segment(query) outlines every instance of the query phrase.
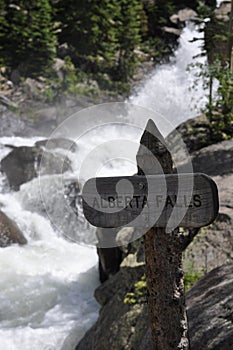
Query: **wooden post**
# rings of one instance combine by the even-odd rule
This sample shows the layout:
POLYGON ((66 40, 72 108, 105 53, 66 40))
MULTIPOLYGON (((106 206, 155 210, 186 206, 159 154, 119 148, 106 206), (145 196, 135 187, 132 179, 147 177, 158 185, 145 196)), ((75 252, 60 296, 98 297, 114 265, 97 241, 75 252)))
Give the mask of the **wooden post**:
MULTIPOLYGON (((188 330, 185 305, 182 263, 182 245, 177 232, 167 233, 165 228, 151 228, 145 235, 146 277, 147 275, 148 302, 151 325, 152 335, 153 350, 189 350, 188 330)), ((165 145, 165 141, 152 120, 149 120, 140 142, 142 146, 140 147, 137 155, 138 175, 152 175, 161 174, 161 167, 165 174, 172 173, 172 158, 165 145), (152 158, 156 158, 160 165, 153 160, 152 158)))

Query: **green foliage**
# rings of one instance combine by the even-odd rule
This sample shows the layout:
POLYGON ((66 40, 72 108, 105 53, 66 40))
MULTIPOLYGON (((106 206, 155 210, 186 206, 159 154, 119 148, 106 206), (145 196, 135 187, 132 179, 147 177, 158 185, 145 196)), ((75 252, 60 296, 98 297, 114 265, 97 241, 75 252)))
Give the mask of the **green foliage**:
POLYGON ((197 14, 198 12, 199 21, 200 19, 213 18, 213 13, 214 15, 213 8, 212 6, 207 6, 209 5, 205 2, 207 1, 198 1, 197 14))
POLYGON ((190 263, 188 268, 184 275, 184 285, 185 291, 189 290, 199 279, 203 277, 204 273, 204 271, 202 268, 201 271, 197 270, 194 270, 194 266, 193 263, 190 263))
POLYGON ((208 127, 209 133, 208 138, 211 143, 227 139, 232 138, 233 134, 233 106, 232 102, 233 98, 233 71, 231 66, 230 53, 232 49, 232 34, 229 30, 228 25, 225 21, 218 20, 215 15, 214 10, 211 6, 207 6, 203 1, 199 1, 198 14, 203 20, 207 17, 210 19, 205 26, 200 27, 205 34, 205 39, 203 47, 203 53, 208 55, 208 62, 205 64, 199 64, 199 72, 196 74, 197 80, 194 85, 201 80, 203 85, 208 92, 207 96, 208 100, 203 111, 206 115, 208 119, 208 127), (217 82, 218 85, 216 93, 214 87, 217 82))
POLYGON ((97 0, 62 0, 58 2, 57 9, 57 19, 59 19, 61 31, 59 35, 59 43, 67 43, 73 52, 73 60, 76 66, 82 65, 87 72, 93 72, 99 70, 103 70, 108 64, 112 65, 117 49, 117 40, 116 38, 117 28, 115 20, 119 13, 119 7, 118 0, 103 0, 101 3, 97 0))
MULTIPOLYGON (((4 0, 0 0, 0 51, 2 51, 3 47, 4 36, 6 31, 7 26, 7 22, 5 16, 5 2, 4 0)), ((0 57, 0 64, 1 66, 4 62, 2 55, 0 57)))
POLYGON ((7 67, 11 70, 16 69, 20 69, 21 74, 27 76, 35 76, 43 72, 44 73, 51 64, 55 53, 55 39, 52 31, 51 16, 51 7, 48 0, 31 1, 13 0, 4 1, 3 21, 0 25, 0 30, 1 34, 0 39, 0 55, 7 67))
POLYGON ((161 57, 172 52, 173 40, 171 45, 162 28, 165 25, 169 25, 169 17, 175 11, 176 1, 148 0, 50 0, 0 0, 0 64, 7 67, 9 75, 16 68, 22 77, 30 76, 35 78, 40 75, 53 78, 52 63, 59 45, 66 44, 67 51, 62 58, 66 55, 70 57, 70 61, 75 68, 67 74, 61 83, 55 76, 54 87, 49 86, 48 95, 51 99, 56 86, 65 91, 76 91, 78 85, 83 82, 80 78, 81 71, 85 76, 84 81, 96 80, 100 87, 112 91, 116 90, 128 95, 131 83, 139 63, 147 57, 141 53, 146 52, 148 58, 153 58, 156 62, 160 61, 161 57))
POLYGON ((116 68, 115 73, 116 80, 120 80, 124 82, 128 82, 130 78, 132 78, 134 74, 138 59, 135 49, 139 47, 142 39, 141 34, 143 30, 142 26, 143 16, 143 6, 141 1, 137 0, 118 0, 118 4, 120 5, 120 10, 119 15, 117 19, 118 30, 117 31, 117 38, 119 50, 116 68))
MULTIPOLYGON (((141 304, 146 303, 147 299, 147 288, 146 277, 144 274, 141 279, 137 282, 134 285, 133 289, 125 295, 124 302, 126 304, 141 304)), ((191 265, 188 272, 184 274, 184 284, 186 292, 191 286, 193 286, 202 276, 203 278, 203 271, 194 271, 193 266, 191 265)))
POLYGON ((65 56, 65 63, 62 69, 62 77, 52 76, 46 80, 47 88, 44 93, 44 99, 48 102, 53 102, 57 99, 59 99, 61 95, 69 95, 84 94, 88 96, 94 96, 100 93, 99 87, 94 85, 94 81, 90 78, 92 77, 81 70, 75 68, 69 56, 65 56))
POLYGON ((203 111, 206 115, 208 119, 209 139, 210 137, 211 142, 216 142, 232 138, 233 134, 233 106, 232 102, 233 98, 233 71, 229 69, 228 65, 223 66, 219 60, 217 60, 212 64, 199 64, 200 71, 196 74, 197 78, 196 84, 201 79, 204 87, 208 90, 208 101, 203 111), (215 94, 213 86, 214 86, 214 83, 218 84, 217 93, 215 94))
POLYGON ((57 19, 60 23, 61 31, 59 35, 59 43, 68 43, 72 53, 72 59, 76 66, 81 66, 87 73, 95 73, 97 72, 108 73, 114 80, 127 82, 134 73, 138 56, 135 53, 135 48, 140 44, 141 40, 142 25, 141 24, 143 12, 142 1, 138 0, 103 0, 101 3, 97 0, 72 0, 64 1, 60 0, 57 6, 57 19))
POLYGON ((186 291, 190 289, 202 276, 203 278, 203 273, 196 271, 195 271, 191 273, 186 273, 184 276, 184 283, 185 289, 186 291))
POLYGON ((126 294, 126 296, 124 300, 124 303, 129 304, 134 304, 139 303, 141 304, 146 302, 147 298, 147 290, 146 277, 144 274, 141 279, 137 282, 134 285, 134 287, 132 291, 126 294))
POLYGON ((151 1, 145 2, 145 11, 147 15, 148 21, 148 32, 149 36, 156 36, 158 35, 158 31, 162 34, 161 27, 167 25, 169 22, 169 17, 175 12, 175 8, 174 1, 168 0, 170 1, 158 0, 156 1, 151 1))

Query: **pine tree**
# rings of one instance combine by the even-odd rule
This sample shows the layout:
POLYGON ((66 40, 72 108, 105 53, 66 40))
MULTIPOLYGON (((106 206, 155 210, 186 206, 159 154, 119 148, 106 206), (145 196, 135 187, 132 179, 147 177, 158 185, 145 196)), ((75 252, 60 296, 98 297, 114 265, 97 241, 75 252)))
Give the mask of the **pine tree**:
POLYGON ((141 44, 141 34, 143 7, 142 1, 138 0, 119 0, 121 8, 120 17, 118 23, 119 23, 118 40, 120 49, 118 63, 117 68, 117 72, 118 80, 121 80, 127 83, 134 74, 137 62, 137 56, 134 50, 141 44))
POLYGON ((7 25, 7 24, 5 16, 5 2, 4 0, 0 0, 0 65, 4 63, 3 56, 2 52, 3 52, 4 35, 6 31, 7 25))
POLYGON ((6 0, 4 6, 4 23, 1 27, 0 50, 1 50, 0 54, 3 60, 7 67, 14 69, 23 59, 25 55, 25 45, 24 34, 22 28, 26 28, 26 21, 25 17, 22 12, 21 1, 14 1, 6 0))
POLYGON ((71 50, 73 60, 76 66, 82 66, 86 71, 104 70, 111 65, 116 54, 117 46, 116 34, 117 30, 115 18, 119 10, 118 0, 102 0, 101 2, 98 0, 61 0, 58 4, 57 17, 61 24, 61 32, 59 36, 59 42, 68 44, 71 50))
POLYGON ((53 24, 51 20, 51 8, 50 4, 48 0, 38 0, 30 1, 24 1, 25 6, 27 6, 28 15, 27 18, 28 25, 27 40, 27 47, 29 59, 28 62, 28 71, 36 74, 44 71, 51 66, 55 53, 56 44, 55 37, 53 30, 53 24))
POLYGON ((168 25, 169 21, 169 17, 174 13, 175 9, 175 5, 176 1, 172 0, 167 1, 161 0, 153 0, 151 1, 145 1, 144 3, 144 7, 146 14, 148 18, 148 35, 152 37, 159 36, 163 36, 162 27, 168 25))
POLYGON ((51 19, 51 8, 48 0, 31 1, 15 0, 7 0, 5 3, 5 7, 4 18, 5 22, 1 37, 0 46, 0 56, 3 57, 4 62, 11 72, 14 69, 19 69, 21 74, 25 76, 35 76, 45 72, 50 65, 54 56, 55 50, 55 43, 51 19))

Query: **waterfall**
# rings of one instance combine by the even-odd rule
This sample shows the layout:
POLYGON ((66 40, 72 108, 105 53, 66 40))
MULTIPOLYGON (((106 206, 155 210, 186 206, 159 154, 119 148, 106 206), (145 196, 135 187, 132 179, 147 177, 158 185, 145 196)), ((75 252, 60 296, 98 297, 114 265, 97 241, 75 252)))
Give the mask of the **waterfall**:
POLYGON ((204 105, 207 99, 203 95, 203 87, 200 85, 196 86, 195 94, 193 88, 196 78, 195 74, 199 71, 198 64, 195 68, 195 64, 206 62, 206 57, 200 56, 202 49, 201 49, 203 34, 195 30, 195 26, 191 23, 186 26, 180 38, 180 44, 170 64, 164 64, 154 71, 151 76, 147 79, 136 94, 129 99, 131 103, 155 110, 168 119, 172 123, 174 127, 187 119, 195 117, 204 105), (199 39, 192 42, 192 38, 199 39))
MULTIPOLYGON (((11 246, 0 250, 0 267, 1 271, 0 290, 1 309, 0 316, 0 338, 1 348, 5 350, 72 350, 87 330, 94 323, 98 316, 99 306, 93 298, 93 293, 98 284, 97 257, 94 245, 86 245, 74 243, 65 239, 59 233, 51 224, 42 209, 38 187, 38 178, 24 185, 17 193, 4 191, 4 177, 0 176, 0 207, 16 222, 28 240, 28 246, 11 246)), ((193 37, 201 37, 193 26, 185 28, 180 39, 180 44, 170 64, 165 64, 157 67, 151 76, 147 78, 135 95, 130 97, 129 101, 134 104, 156 110, 176 125, 188 118, 195 116, 198 112, 193 109, 197 103, 200 110, 202 103, 203 90, 200 86, 195 94, 190 89, 194 80, 194 72, 186 70, 187 65, 192 62, 194 56, 200 54, 200 41, 190 42, 193 37)), ((56 204, 56 177, 51 176, 43 179, 52 209, 56 204)), ((0 138, 0 144, 33 145, 38 138, 23 138, 12 137, 8 138, 0 138)), ((101 135, 96 134, 96 144, 122 133, 115 125, 105 130, 107 134, 101 135)), ((108 175, 113 175, 120 171, 123 175, 125 166, 125 162, 121 161, 113 164, 108 170, 108 175)), ((0 159, 11 151, 7 146, 0 146, 0 159)), ((84 154, 90 145, 83 142, 79 147, 84 154)), ((83 233, 84 227, 72 227, 79 236, 83 233)), ((132 139, 136 137, 133 129, 128 131, 132 139)), ((128 167, 124 173, 132 173, 134 167, 128 167)), ((63 229, 71 230, 71 225, 65 223, 63 229)), ((77 160, 73 159, 74 167, 77 160)), ((60 208, 60 218, 63 210, 60 208)))

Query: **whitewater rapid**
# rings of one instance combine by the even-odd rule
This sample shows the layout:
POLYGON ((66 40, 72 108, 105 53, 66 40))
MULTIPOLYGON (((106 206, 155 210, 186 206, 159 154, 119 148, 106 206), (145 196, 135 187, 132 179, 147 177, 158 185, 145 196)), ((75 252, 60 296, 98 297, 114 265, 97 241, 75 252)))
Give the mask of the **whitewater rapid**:
MULTIPOLYGON (((16 245, 0 250, 0 300, 1 304, 0 319, 0 348, 6 350, 72 350, 87 330, 94 323, 98 316, 99 306, 93 298, 93 293, 98 284, 97 254, 94 244, 83 245, 66 240, 53 226, 42 210, 38 178, 22 186, 19 192, 7 192, 5 185, 5 177, 0 175, 0 208, 16 222, 28 240, 28 245, 20 247, 16 245)), ((197 41, 190 43, 191 39, 202 36, 191 26, 184 29, 180 41, 180 45, 170 63, 156 68, 152 75, 148 77, 137 92, 129 98, 129 102, 150 109, 155 110, 163 115, 175 126, 181 122, 198 114, 204 102, 203 98, 204 92, 201 86, 196 90, 195 95, 191 89, 195 78, 193 70, 187 72, 186 68, 201 51, 201 42, 197 41), (195 111, 194 105, 198 105, 195 111)), ((123 132, 114 125, 97 132, 95 139, 87 144, 83 142, 79 146, 83 154, 93 146, 94 147, 106 140, 117 138, 123 132)), ((0 139, 0 160, 10 152, 10 148, 3 146, 7 144, 32 146, 39 138, 29 138, 9 137, 0 139)), ((121 160, 108 167, 101 169, 98 175, 108 175, 131 174, 135 168, 135 164, 129 164, 121 160)), ((44 183, 51 201, 51 207, 56 206, 56 197, 51 194, 52 184, 56 183, 56 178, 45 178, 44 183)), ((133 140, 141 135, 135 135, 133 130, 125 129, 128 138, 133 140)), ((76 235, 83 235, 84 228, 81 224, 71 229, 76 230, 76 235)), ((74 170, 76 166, 74 157, 73 162, 74 170)), ((63 227, 70 229, 71 224, 63 227)), ((197 59, 202 62, 205 58, 197 59)))
MULTIPOLYGON (((15 220, 29 242, 26 246, 11 246, 0 250, 0 268, 1 272, 0 287, 0 301, 1 305, 0 320, 0 349, 9 350, 43 350, 62 349, 66 350, 73 349, 83 335, 96 319, 99 307, 93 297, 93 290, 98 286, 97 256, 94 246, 82 246, 69 242, 63 238, 58 236, 48 219, 37 212, 37 208, 32 205, 30 210, 25 210, 22 198, 23 189, 16 193, 0 193, 0 206, 8 216, 15 220)), ((0 143, 7 144, 32 146, 39 138, 22 139, 18 137, 10 138, 0 138, 0 143)), ((6 147, 0 150, 0 158, 4 157, 10 150, 6 147)), ((33 197, 33 184, 30 189, 29 195, 33 197)), ((34 193, 38 188, 38 181, 34 186, 34 193)), ((2 176, 2 185, 4 181, 2 176)))

